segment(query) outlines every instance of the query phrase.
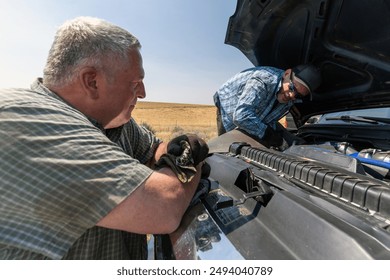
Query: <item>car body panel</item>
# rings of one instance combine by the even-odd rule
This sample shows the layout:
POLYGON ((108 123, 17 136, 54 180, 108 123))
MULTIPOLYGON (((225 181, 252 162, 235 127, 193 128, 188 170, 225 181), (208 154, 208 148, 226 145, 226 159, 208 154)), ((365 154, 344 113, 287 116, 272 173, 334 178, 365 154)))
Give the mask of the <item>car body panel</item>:
MULTIPOLYGON (((215 145, 219 151, 206 160, 212 166, 210 177, 211 191, 201 202, 189 208, 178 230, 169 236, 172 248, 171 254, 165 254, 164 258, 183 259, 363 259, 390 259, 390 227, 388 221, 390 217, 390 189, 388 183, 366 177, 358 172, 360 163, 355 159, 340 154, 338 159, 329 156, 328 163, 323 160, 328 152, 323 148, 322 154, 316 151, 317 156, 309 155, 314 147, 301 146, 308 151, 299 150, 300 146, 293 147, 290 151, 281 152, 267 149, 258 144, 255 149, 243 141, 247 136, 238 131, 227 133, 233 144, 227 151, 221 153, 219 144, 215 145), (273 192, 268 201, 261 201, 260 196, 251 197, 242 202, 243 197, 256 191, 261 184, 273 192), (350 166, 349 170, 344 169, 346 165, 350 166)), ((211 141, 210 149, 216 151, 215 147, 211 141)))

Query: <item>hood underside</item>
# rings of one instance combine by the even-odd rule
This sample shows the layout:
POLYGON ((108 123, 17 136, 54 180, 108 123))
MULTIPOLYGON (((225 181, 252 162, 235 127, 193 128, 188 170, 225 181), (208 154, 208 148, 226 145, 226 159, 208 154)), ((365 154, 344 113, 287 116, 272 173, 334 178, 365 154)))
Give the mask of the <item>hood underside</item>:
POLYGON ((294 116, 301 123, 313 115, 337 111, 390 106, 390 0, 280 0, 238 0, 236 11, 229 21, 225 42, 237 48, 256 66, 272 66, 285 69, 304 63, 312 63, 320 67, 323 81, 320 87, 314 92, 312 101, 297 104, 294 116))

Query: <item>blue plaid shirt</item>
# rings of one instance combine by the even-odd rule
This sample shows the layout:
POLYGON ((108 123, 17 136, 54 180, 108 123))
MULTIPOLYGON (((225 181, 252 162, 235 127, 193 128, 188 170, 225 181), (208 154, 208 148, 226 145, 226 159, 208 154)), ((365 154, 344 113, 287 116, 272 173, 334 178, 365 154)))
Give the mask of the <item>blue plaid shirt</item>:
POLYGON ((281 87, 281 83, 284 70, 278 69, 271 67, 255 67, 243 71, 237 74, 230 79, 215 93, 214 98, 215 105, 220 108, 224 128, 228 131, 238 128, 242 129, 252 135, 262 138, 268 125, 274 128, 278 120, 285 115, 293 104, 292 100, 285 104, 277 102, 277 93, 281 87))

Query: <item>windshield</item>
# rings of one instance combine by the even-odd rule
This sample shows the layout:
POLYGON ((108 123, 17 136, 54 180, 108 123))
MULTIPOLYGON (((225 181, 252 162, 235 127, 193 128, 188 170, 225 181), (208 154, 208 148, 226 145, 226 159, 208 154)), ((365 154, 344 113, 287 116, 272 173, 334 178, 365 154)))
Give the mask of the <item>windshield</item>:
POLYGON ((319 117, 317 122, 314 123, 319 124, 331 124, 329 123, 335 124, 349 122, 353 123, 354 122, 359 122, 359 124, 363 123, 370 124, 376 124, 380 122, 389 123, 390 117, 390 108, 375 108, 371 109, 364 109, 358 110, 344 111, 332 113, 328 113, 323 115, 319 117), (379 122, 372 122, 377 121, 379 122))

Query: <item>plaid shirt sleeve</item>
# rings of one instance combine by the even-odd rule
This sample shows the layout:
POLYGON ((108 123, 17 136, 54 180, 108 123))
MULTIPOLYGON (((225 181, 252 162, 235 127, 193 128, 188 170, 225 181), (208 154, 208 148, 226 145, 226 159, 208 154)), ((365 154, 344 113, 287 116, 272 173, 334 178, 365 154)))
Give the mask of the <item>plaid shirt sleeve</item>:
POLYGON ((131 153, 127 152, 129 154, 133 157, 137 159, 142 163, 145 164, 152 158, 157 147, 161 142, 155 135, 148 130, 143 127, 138 125, 134 119, 131 119, 129 123, 125 125, 121 134, 120 140, 118 141, 120 146, 126 151, 131 151, 131 153))

